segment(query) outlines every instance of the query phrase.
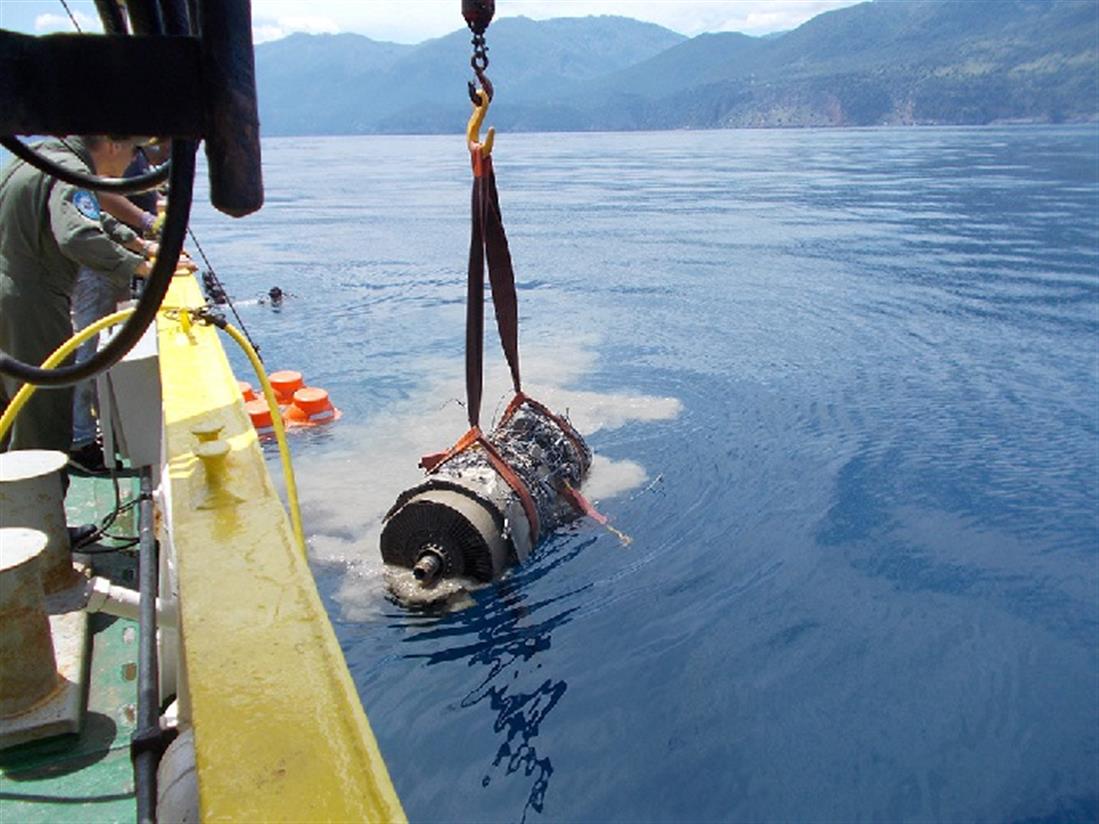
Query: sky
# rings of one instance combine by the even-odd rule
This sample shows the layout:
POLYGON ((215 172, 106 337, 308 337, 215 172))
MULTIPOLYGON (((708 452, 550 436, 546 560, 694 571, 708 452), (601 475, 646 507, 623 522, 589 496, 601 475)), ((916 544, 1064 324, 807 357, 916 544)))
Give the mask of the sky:
MULTIPOLYGON (((851 5, 860 0, 497 0, 497 18, 521 15, 536 19, 598 15, 619 15, 652 22, 689 36, 705 32, 738 31, 755 36, 790 29, 825 11, 851 5)), ((318 33, 353 32, 375 39, 411 44, 447 34, 464 26, 460 14, 461 0, 252 0, 253 30, 256 43, 278 39, 295 32, 318 33)), ((73 26, 60 0, 0 0, 0 28, 34 34, 73 30, 73 26)), ((66 0, 81 26, 85 31, 101 31, 92 0, 66 0)))

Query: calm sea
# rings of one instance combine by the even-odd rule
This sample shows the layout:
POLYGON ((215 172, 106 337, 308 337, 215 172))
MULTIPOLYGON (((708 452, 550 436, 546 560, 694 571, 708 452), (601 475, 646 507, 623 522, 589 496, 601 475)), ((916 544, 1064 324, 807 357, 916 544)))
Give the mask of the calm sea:
MULTIPOLYGON (((377 551, 378 520, 402 488, 416 481, 419 455, 447 447, 464 429, 462 362, 469 172, 461 137, 294 138, 264 142, 267 205, 258 215, 234 222, 198 203, 193 226, 271 368, 294 368, 331 393, 344 418, 328 430, 294 438, 317 579, 397 789, 413 821, 1067 821, 1099 818, 1099 130, 1093 127, 500 135, 494 156, 519 284, 525 380, 534 394, 573 416, 599 455, 589 492, 633 545, 584 520, 548 539, 531 562, 452 615, 412 614, 384 597, 377 551), (278 312, 254 301, 273 285, 293 294, 278 312)), ((506 400, 505 367, 490 361, 484 420, 506 400)))

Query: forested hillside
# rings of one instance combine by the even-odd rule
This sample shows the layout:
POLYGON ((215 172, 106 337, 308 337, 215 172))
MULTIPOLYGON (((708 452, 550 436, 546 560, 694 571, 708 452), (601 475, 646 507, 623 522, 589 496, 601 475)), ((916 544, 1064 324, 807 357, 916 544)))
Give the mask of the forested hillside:
MULTIPOLYGON (((498 91, 492 122, 511 130, 577 130, 1093 121, 1099 119, 1099 3, 1094 0, 877 0, 819 15, 793 31, 759 39, 736 33, 706 34, 690 39, 654 25, 614 16, 537 21, 505 17, 490 28, 491 75, 498 91)), ((414 46, 376 42, 357 35, 298 35, 256 47, 262 125, 266 134, 333 134, 387 132, 458 132, 469 110, 464 87, 468 72, 469 34, 463 30, 414 46)))

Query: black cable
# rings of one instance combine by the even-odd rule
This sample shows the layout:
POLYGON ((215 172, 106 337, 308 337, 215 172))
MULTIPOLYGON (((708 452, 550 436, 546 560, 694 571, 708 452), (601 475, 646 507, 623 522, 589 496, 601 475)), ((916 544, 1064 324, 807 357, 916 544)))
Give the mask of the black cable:
MULTIPOLYGON (((0 144, 24 161, 66 183, 100 191, 113 192, 121 194, 134 194, 154 189, 168 178, 169 169, 167 165, 155 168, 144 175, 127 178, 109 178, 87 175, 69 170, 41 156, 13 136, 0 137, 0 144)), ((124 33, 124 20, 115 0, 95 0, 105 30, 109 33, 124 33)), ((83 33, 79 23, 65 0, 60 0, 77 31, 83 33)))
POLYGON ((85 555, 103 555, 127 550, 139 544, 139 539, 134 538, 132 539, 125 539, 126 543, 110 546, 99 545, 97 546, 86 546, 74 547, 72 552, 85 555))
POLYGON ((105 532, 103 537, 121 543, 115 547, 119 549, 124 549, 137 544, 140 539, 134 536, 121 535, 117 535, 105 532))
POLYGON ((201 30, 200 10, 199 9, 198 0, 185 0, 192 34, 198 35, 201 30))
POLYGON ((159 5, 155 0, 127 0, 126 5, 134 35, 164 35, 164 28, 159 5))
POLYGON ((126 194, 134 194, 154 189, 168 179, 171 171, 170 161, 142 175, 130 178, 110 178, 90 175, 70 170, 42 156, 13 136, 0 137, 0 143, 14 155, 38 169, 66 183, 98 191, 126 194))
POLYGON ((252 338, 225 289, 192 229, 188 226, 188 233, 206 267, 215 285, 225 300, 243 334, 255 351, 261 363, 265 365, 259 347, 252 338))
POLYGON ((125 20, 119 7, 117 0, 95 0, 95 4, 99 14, 105 32, 109 34, 126 34, 126 27, 125 20))
POLYGON ((164 33, 170 36, 179 36, 191 34, 192 29, 187 6, 185 0, 161 0, 161 15, 164 22, 164 33))
POLYGON ((110 341, 89 359, 78 364, 52 369, 44 369, 21 362, 0 351, 0 372, 27 383, 52 387, 69 386, 96 375, 112 366, 128 353, 154 319, 171 283, 183 245, 189 219, 194 184, 196 141, 177 138, 173 143, 170 182, 171 194, 161 238, 159 253, 152 271, 146 281, 146 287, 134 313, 110 341))
POLYGON ((93 532, 82 538, 73 547, 73 551, 88 553, 86 547, 97 542, 104 537, 114 540, 133 541, 122 546, 108 547, 95 550, 90 553, 115 551, 135 544, 137 540, 127 536, 117 536, 109 534, 108 530, 113 526, 119 515, 140 503, 141 498, 135 498, 123 503, 121 497, 121 491, 118 474, 114 465, 114 459, 112 455, 109 459, 108 472, 113 488, 115 503, 114 507, 100 522, 93 532))
POLYGON ((157 768, 163 748, 158 746, 162 732, 158 724, 159 698, 156 603, 158 594, 158 552, 154 533, 151 470, 144 469, 141 478, 140 543, 138 567, 139 583, 139 638, 138 685, 136 729, 131 740, 131 758, 134 770, 138 824, 156 824, 157 768))
POLYGON ((69 6, 66 0, 60 0, 60 1, 77 31, 79 33, 83 33, 81 28, 75 16, 69 6))
POLYGON ((136 537, 115 535, 108 532, 120 515, 142 503, 144 497, 140 495, 123 503, 119 481, 119 474, 114 464, 113 456, 109 459, 108 472, 113 488, 115 503, 114 508, 101 521, 94 531, 82 539, 72 547, 73 551, 88 554, 102 554, 122 550, 137 545, 140 539, 136 537), (100 546, 94 549, 88 549, 90 545, 99 542, 102 538, 106 538, 123 543, 113 546, 100 546))

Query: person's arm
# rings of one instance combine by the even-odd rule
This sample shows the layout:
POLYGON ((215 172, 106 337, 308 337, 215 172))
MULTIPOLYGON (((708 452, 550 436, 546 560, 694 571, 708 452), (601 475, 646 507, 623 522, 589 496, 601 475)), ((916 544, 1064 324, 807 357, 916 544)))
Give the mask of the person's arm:
POLYGON ((101 226, 104 232, 115 242, 136 252, 140 252, 140 238, 132 229, 105 212, 101 212, 101 226))
POLYGON ((120 283, 128 284, 131 277, 148 275, 149 267, 143 255, 133 252, 111 239, 102 226, 99 200, 91 191, 59 182, 53 187, 49 202, 49 212, 51 228, 60 249, 65 256, 120 283))
POLYGON ((144 211, 122 195, 113 193, 101 192, 98 196, 102 210, 124 224, 144 235, 148 234, 156 221, 157 216, 144 211))
POLYGON ((148 259, 156 255, 158 248, 158 243, 145 240, 127 226, 108 214, 102 213, 100 222, 104 231, 111 240, 127 249, 148 259))

